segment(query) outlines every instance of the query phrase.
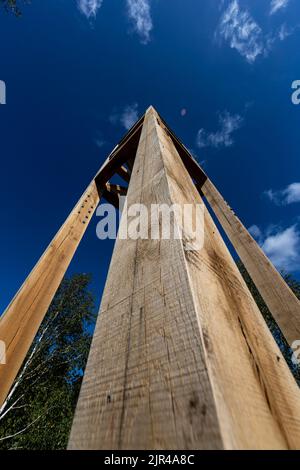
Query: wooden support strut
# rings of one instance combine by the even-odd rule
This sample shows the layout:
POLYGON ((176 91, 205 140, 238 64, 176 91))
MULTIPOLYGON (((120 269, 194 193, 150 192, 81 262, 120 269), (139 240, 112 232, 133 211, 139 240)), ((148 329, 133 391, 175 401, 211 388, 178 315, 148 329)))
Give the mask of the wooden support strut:
POLYGON ((129 158, 126 162, 126 164, 128 168, 130 173, 132 173, 132 171, 134 164, 134 158, 129 158))
POLYGON ((122 166, 117 170, 117 174, 122 177, 122 178, 125 182, 129 183, 131 175, 131 173, 126 167, 122 166))
POLYGON ((127 188, 125 188, 119 185, 115 185, 110 183, 107 183, 105 187, 106 188, 103 192, 103 198, 105 198, 106 199, 108 203, 112 204, 116 209, 119 209, 120 205, 119 196, 126 196, 127 192, 127 188))
POLYGON ((6 363, 0 366, 0 409, 3 404, 18 372, 24 360, 59 285, 87 228, 93 214, 99 202, 99 193, 94 180, 88 187, 70 214, 66 221, 52 241, 6 310, 0 318, 0 340, 4 342, 6 353, 6 363))
MULTIPOLYGON (((105 161, 96 175, 64 223, 7 308, 0 318, 0 339, 5 345, 5 365, 2 357, 0 357, 0 410, 4 403, 44 317, 83 236, 104 191, 106 183, 126 161, 129 155, 134 153, 137 146, 144 117, 142 117, 125 136, 105 161)), ((110 185, 111 191, 118 191, 123 194, 126 190, 120 186, 110 185)))
POLYGON ((201 188, 203 193, 218 219, 257 288, 288 342, 292 346, 295 341, 300 340, 300 302, 271 262, 257 243, 250 234, 213 184, 208 178, 201 188))
MULTIPOLYGON (((172 132, 168 127, 168 133, 174 144, 192 178, 196 181, 196 185, 201 195, 205 196, 225 232, 256 286, 270 311, 278 324, 288 342, 292 346, 294 341, 300 340, 300 302, 279 273, 250 234, 214 185, 188 151, 172 132)), ((165 129, 166 125, 161 117, 159 119, 165 129)))
POLYGON ((127 188, 120 185, 116 184, 107 183, 106 186, 106 190, 111 193, 117 194, 121 196, 126 196, 127 192, 127 188))
MULTIPOLYGON (((118 237, 115 247, 103 296, 99 315, 69 441, 69 449, 282 449, 300 448, 300 392, 281 354, 216 227, 205 208, 203 247, 193 251, 186 251, 187 239, 137 239, 118 237)), ((158 124, 156 111, 151 106, 146 114, 127 197, 128 205, 140 203, 150 209, 153 203, 171 205, 202 204, 201 199, 171 140, 158 124)), ((127 220, 123 215, 120 228, 122 234, 127 220)))

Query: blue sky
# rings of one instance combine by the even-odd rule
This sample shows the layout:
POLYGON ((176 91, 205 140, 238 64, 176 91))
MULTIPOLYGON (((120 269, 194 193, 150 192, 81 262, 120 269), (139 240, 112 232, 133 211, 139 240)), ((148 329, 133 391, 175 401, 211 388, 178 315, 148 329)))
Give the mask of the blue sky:
MULTIPOLYGON (((292 82, 300 78, 300 6, 298 0, 34 0, 29 4, 19 3, 23 14, 19 19, 0 8, 0 30, 1 44, 0 79, 6 82, 6 105, 0 105, 1 141, 1 192, 0 271, 1 287, 0 310, 4 309, 37 260, 104 159, 133 122, 151 103, 196 157, 239 216, 278 267, 291 271, 299 278, 300 217, 299 133, 300 107, 291 103, 292 82)), ((93 288, 100 296, 108 267, 113 243, 98 241, 95 231, 97 220, 95 217, 68 272, 91 272, 94 278, 93 288)))

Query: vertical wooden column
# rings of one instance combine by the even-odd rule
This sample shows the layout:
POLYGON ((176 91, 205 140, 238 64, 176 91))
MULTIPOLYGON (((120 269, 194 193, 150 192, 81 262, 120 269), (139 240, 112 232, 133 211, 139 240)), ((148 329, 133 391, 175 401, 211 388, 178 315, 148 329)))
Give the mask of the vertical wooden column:
MULTIPOLYGON (((295 448, 300 446, 300 398, 298 388, 286 365, 220 235, 209 214, 205 211, 205 245, 196 251, 185 251, 188 240, 185 236, 181 240, 117 239, 102 300, 101 307, 69 440, 69 449, 204 449, 295 448)), ((201 199, 171 140, 159 124, 155 110, 150 107, 146 114, 127 197, 128 206, 138 203, 144 204, 150 210, 151 204, 201 204, 201 199)), ((125 221, 124 216, 120 224, 123 230, 125 221)))
POLYGON ((201 188, 203 193, 213 210, 228 237, 268 307, 278 324, 290 345, 296 340, 300 340, 300 302, 259 246, 223 198, 217 189, 208 178, 201 188))
POLYGON ((84 193, 77 204, 28 277, 0 319, 0 340, 5 343, 6 351, 6 364, 0 365, 0 406, 2 405, 23 362, 54 295, 83 236, 94 212, 99 202, 99 194, 94 180, 84 193))

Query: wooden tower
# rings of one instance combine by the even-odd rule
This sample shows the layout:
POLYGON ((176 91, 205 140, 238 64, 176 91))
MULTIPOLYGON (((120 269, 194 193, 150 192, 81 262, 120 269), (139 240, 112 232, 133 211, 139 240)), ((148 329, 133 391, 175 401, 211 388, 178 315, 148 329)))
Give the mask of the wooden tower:
MULTIPOLYGON (((204 245, 198 250, 186 250, 187 236, 176 239, 117 239, 113 254, 69 441, 69 449, 300 449, 300 392, 209 212, 205 207, 204 218, 204 245)), ((202 204, 202 197, 213 211, 290 344, 300 338, 300 303, 201 168, 151 106, 109 156, 57 234, 0 319, 0 339, 6 343, 6 365, 0 365, 0 406, 4 402, 42 320, 101 198, 118 207, 120 194, 126 193, 125 188, 108 183, 116 173, 128 183, 127 205, 140 204, 194 205, 202 204)))

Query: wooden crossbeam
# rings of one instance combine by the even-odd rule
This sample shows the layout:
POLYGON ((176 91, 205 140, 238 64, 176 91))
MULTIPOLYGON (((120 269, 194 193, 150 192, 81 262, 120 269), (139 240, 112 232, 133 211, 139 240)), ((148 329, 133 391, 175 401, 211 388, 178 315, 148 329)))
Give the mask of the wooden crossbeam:
MULTIPOLYGON (((203 226, 205 235, 203 246, 191 251, 186 250, 187 238, 166 240, 118 238, 115 247, 101 305, 100 313, 95 332, 70 436, 69 449, 272 449, 300 448, 300 392, 280 352, 219 233, 206 208, 203 226)), ((172 141, 157 121, 157 113, 150 107, 146 114, 127 197, 128 205, 140 203, 150 208, 152 203, 169 205, 202 204, 201 199, 172 141)), ((122 218, 121 226, 122 232, 127 221, 122 218)))
POLYGON ((124 181, 128 183, 129 183, 131 175, 131 173, 126 167, 122 166, 117 170, 116 174, 117 173, 120 177, 121 176, 124 181))
POLYGON ((122 166, 126 163, 130 155, 135 155, 138 145, 141 133, 143 121, 144 117, 142 117, 133 127, 126 135, 121 141, 119 145, 115 148, 99 171, 95 178, 96 184, 101 188, 106 184, 119 169, 122 166))
POLYGON ((102 196, 108 203, 112 205, 117 209, 119 209, 119 198, 117 194, 109 192, 108 190, 104 190, 102 196))
POLYGON ((119 203, 119 196, 126 196, 127 192, 127 188, 122 187, 122 186, 109 183, 107 183, 105 187, 106 187, 102 194, 105 199, 117 209, 119 209, 120 204, 119 203))
POLYGON ((110 192, 110 193, 114 193, 121 196, 126 196, 128 188, 122 186, 117 184, 107 183, 106 186, 106 190, 110 192))

